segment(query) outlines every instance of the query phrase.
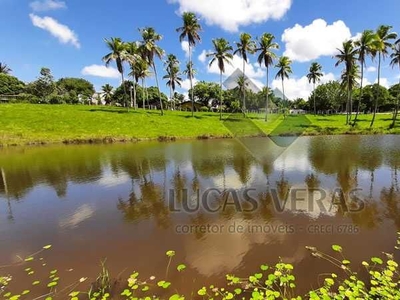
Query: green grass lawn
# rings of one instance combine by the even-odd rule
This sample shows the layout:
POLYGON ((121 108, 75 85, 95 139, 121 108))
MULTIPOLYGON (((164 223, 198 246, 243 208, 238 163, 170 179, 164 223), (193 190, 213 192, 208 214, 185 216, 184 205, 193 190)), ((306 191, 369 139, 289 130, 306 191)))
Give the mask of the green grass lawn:
POLYGON ((240 114, 232 115, 225 114, 223 122, 219 120, 219 113, 196 113, 193 119, 191 113, 166 111, 164 116, 160 116, 159 111, 146 111, 140 110, 127 112, 126 108, 110 107, 57 105, 7 104, 0 104, 0 146, 48 143, 77 142, 124 141, 148 139, 202 138, 238 136, 251 136, 267 134, 304 134, 308 135, 329 134, 379 134, 400 133, 400 128, 389 129, 391 122, 391 114, 378 114, 374 128, 370 129, 369 125, 372 115, 361 115, 358 123, 355 127, 345 126, 346 115, 336 116, 289 116, 285 119, 280 115, 271 115, 268 122, 264 122, 264 115, 258 114, 251 114, 246 120, 240 114))

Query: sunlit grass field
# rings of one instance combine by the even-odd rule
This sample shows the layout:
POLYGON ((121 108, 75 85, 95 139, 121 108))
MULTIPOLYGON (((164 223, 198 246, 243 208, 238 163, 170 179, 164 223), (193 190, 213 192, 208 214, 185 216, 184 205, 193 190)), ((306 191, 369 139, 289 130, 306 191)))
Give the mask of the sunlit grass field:
POLYGON ((324 116, 302 115, 294 116, 270 115, 267 123, 263 114, 250 114, 247 118, 243 118, 241 114, 223 114, 223 121, 219 121, 219 114, 210 112, 198 112, 193 119, 190 112, 166 111, 164 116, 160 116, 160 111, 128 110, 124 108, 92 106, 51 105, 16 104, 0 104, 0 145, 4 146, 32 144, 119 141, 131 141, 151 139, 168 140, 188 138, 201 138, 270 135, 297 135, 301 134, 310 135, 333 134, 400 134, 400 123, 393 129, 389 129, 391 124, 391 114, 378 114, 375 125, 372 129, 368 126, 373 115, 361 115, 356 126, 346 126, 346 115, 324 116))

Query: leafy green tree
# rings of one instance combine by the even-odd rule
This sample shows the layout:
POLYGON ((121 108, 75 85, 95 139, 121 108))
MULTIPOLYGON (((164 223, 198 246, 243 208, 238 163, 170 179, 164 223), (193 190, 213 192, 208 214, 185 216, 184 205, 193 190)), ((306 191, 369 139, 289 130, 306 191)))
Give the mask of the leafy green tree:
MULTIPOLYGON (((378 86, 380 86, 381 68, 381 60, 385 58, 388 54, 388 49, 392 48, 391 40, 397 39, 397 33, 391 32, 392 26, 382 25, 377 28, 376 34, 376 40, 374 44, 374 51, 376 51, 378 55, 378 86)), ((370 126, 371 128, 374 124, 376 116, 380 94, 378 93, 377 98, 375 100, 375 105, 372 120, 370 126)), ((378 92, 381 90, 378 88, 378 92)))
POLYGON ((375 85, 370 85, 366 86, 363 90, 361 101, 365 106, 367 111, 368 111, 372 112, 375 108, 376 103, 375 99, 379 96, 379 100, 377 105, 377 109, 378 108, 382 107, 390 103, 390 95, 388 91, 385 87, 374 84, 375 85))
POLYGON ((168 55, 167 60, 165 63, 166 70, 167 74, 163 77, 163 79, 167 79, 167 85, 170 89, 170 101, 173 102, 173 96, 175 92, 176 86, 181 86, 182 78, 180 77, 179 62, 175 55, 172 54, 168 55))
MULTIPOLYGON (((246 64, 248 61, 248 54, 252 54, 255 52, 256 46, 255 42, 252 40, 252 36, 250 34, 246 33, 242 33, 240 36, 240 40, 236 45, 236 49, 233 54, 237 54, 242 58, 243 62, 243 79, 247 78, 246 77, 246 64)), ((244 116, 246 116, 246 90, 244 87, 242 90, 242 108, 244 116)), ((244 83, 245 79, 243 82, 244 83)))
POLYGON ((282 91, 284 99, 283 98, 284 104, 287 108, 287 100, 285 94, 284 84, 284 80, 285 78, 289 79, 289 76, 292 72, 291 65, 292 61, 287 57, 285 56, 281 56, 278 63, 276 66, 277 69, 278 67, 278 71, 275 77, 281 79, 282 83, 282 91))
MULTIPOLYGON (((308 110, 309 108, 309 104, 305 99, 301 98, 296 98, 292 103, 292 107, 295 109, 308 110)), ((315 103, 314 104, 315 106, 315 103)))
POLYGON ((13 76, 5 74, 6 73, 0 73, 0 95, 16 95, 21 93, 24 92, 25 84, 17 78, 13 76))
MULTIPOLYGON (((274 64, 274 60, 278 56, 272 51, 279 49, 279 45, 274 42, 275 37, 269 33, 264 33, 261 37, 258 42, 258 47, 255 51, 260 53, 257 60, 261 67, 263 63, 266 68, 266 87, 269 91, 269 68, 274 64)), ((268 119, 269 96, 269 93, 265 93, 266 98, 266 102, 265 106, 266 108, 266 112, 265 121, 269 120, 268 119)))
POLYGON ((214 49, 213 50, 214 52, 207 54, 207 57, 212 57, 212 58, 209 64, 210 68, 214 63, 217 63, 220 71, 220 104, 219 102, 220 108, 220 120, 222 120, 222 106, 223 102, 222 93, 222 74, 225 73, 225 65, 226 63, 230 63, 233 58, 232 52, 233 50, 232 46, 230 46, 229 42, 223 38, 213 39, 213 45, 214 49))
POLYGON ((88 81, 84 79, 78 78, 62 78, 56 82, 56 87, 59 95, 63 97, 67 103, 76 103, 79 95, 86 98, 90 98, 94 95, 95 91, 93 84, 88 81))
POLYGON ((340 84, 336 81, 330 81, 330 82, 317 86, 315 90, 311 93, 310 100, 315 98, 317 110, 324 111, 334 110, 336 111, 340 110, 341 106, 346 102, 346 98, 342 91, 340 84))
POLYGON ((106 104, 111 104, 113 95, 113 91, 114 89, 110 84, 107 84, 103 85, 101 89, 102 89, 103 97, 104 100, 106 104))
POLYGON ((12 72, 12 71, 8 66, 7 64, 0 62, 0 74, 4 74, 7 75, 12 72))
POLYGON ((40 72, 40 75, 38 79, 31 84, 29 85, 28 90, 30 93, 37 97, 42 101, 46 103, 49 101, 48 97, 56 90, 56 86, 54 82, 54 79, 49 68, 42 68, 40 72))
MULTIPOLYGON (((398 67, 400 71, 400 38, 396 43, 396 44, 393 48, 393 52, 390 57, 391 57, 391 60, 390 65, 393 67, 391 68, 398 67)), ((393 122, 391 127, 394 128, 395 126, 398 114, 399 100, 399 93, 398 93, 395 95, 394 96, 392 92, 391 94, 395 97, 396 106, 395 104, 395 110, 393 118, 393 122)), ((392 87, 391 90, 394 91, 395 89, 396 88, 392 87)), ((400 82, 398 85, 395 86, 399 87, 400 86, 400 82)), ((400 81, 400 76, 399 78, 399 83, 400 81)), ((398 90, 398 89, 395 90, 399 91, 398 90)))
MULTIPOLYGON (((309 72, 307 75, 307 76, 309 83, 313 83, 313 90, 315 90, 316 83, 320 81, 322 76, 323 76, 322 71, 322 66, 318 63, 317 62, 313 62, 310 67, 309 72)), ((316 109, 315 98, 314 101, 314 115, 316 115, 316 109)))
POLYGON ((193 89, 193 91, 189 91, 197 100, 199 102, 204 106, 208 106, 210 101, 218 99, 221 93, 221 90, 219 85, 215 83, 203 81, 201 81, 196 83, 193 89))
POLYGON ((164 52, 157 44, 162 38, 162 36, 156 32, 154 28, 150 27, 146 27, 140 30, 142 37, 141 48, 142 56, 153 69, 156 81, 159 97, 159 102, 161 111, 161 115, 164 115, 160 89, 159 84, 157 71, 154 58, 157 57, 161 60, 164 52))
MULTIPOLYGON (((107 67, 112 61, 115 61, 118 70, 121 75, 122 82, 126 81, 125 80, 124 75, 124 65, 123 67, 124 62, 128 60, 128 54, 126 50, 126 46, 124 42, 119 38, 111 38, 110 40, 106 39, 105 38, 105 42, 107 46, 110 51, 111 52, 106 55, 102 59, 105 63, 107 67)), ((128 107, 127 100, 127 93, 125 85, 124 86, 124 100, 126 101, 122 102, 128 107)))
MULTIPOLYGON (((201 25, 199 24, 197 16, 192 12, 184 12, 182 16, 183 22, 183 26, 176 29, 180 34, 179 38, 180 42, 184 41, 187 37, 189 48, 189 62, 187 66, 188 68, 188 77, 190 81, 190 88, 193 94, 193 77, 194 79, 192 68, 193 70, 192 52, 192 48, 196 46, 196 43, 202 41, 199 33, 202 29, 201 25)), ((192 118, 194 115, 194 97, 192 93, 191 97, 192 101, 192 118)))
POLYGON ((359 40, 355 41, 355 45, 358 49, 358 60, 360 64, 361 68, 360 93, 360 97, 358 103, 356 115, 353 124, 355 125, 357 121, 360 110, 361 101, 363 89, 364 71, 365 66, 366 68, 366 59, 369 57, 373 58, 376 56, 376 52, 374 49, 374 45, 376 41, 376 34, 371 30, 365 30, 362 34, 359 40))
MULTIPOLYGON (((357 50, 354 46, 353 40, 348 40, 342 44, 342 49, 336 49, 340 52, 334 57, 338 60, 335 65, 336 67, 343 63, 345 66, 343 73, 346 79, 350 81, 351 74, 354 70, 354 66, 356 61, 357 50)), ((346 118, 346 125, 348 125, 351 119, 352 110, 351 95, 351 85, 348 81, 346 85, 347 89, 347 102, 346 109, 347 113, 346 118)))

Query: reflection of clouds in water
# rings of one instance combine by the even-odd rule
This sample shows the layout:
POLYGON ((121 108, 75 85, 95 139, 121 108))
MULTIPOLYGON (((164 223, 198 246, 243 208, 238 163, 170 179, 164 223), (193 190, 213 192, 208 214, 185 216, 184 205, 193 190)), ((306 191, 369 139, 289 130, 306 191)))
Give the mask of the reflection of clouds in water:
POLYGON ((110 171, 111 170, 106 170, 103 174, 101 178, 98 182, 98 185, 102 187, 108 188, 118 186, 126 183, 131 181, 129 175, 123 172, 119 172, 119 174, 115 174, 110 171))
POLYGON ((324 190, 312 192, 308 191, 307 186, 305 185, 296 185, 298 186, 293 186, 289 192, 288 199, 285 206, 285 210, 295 214, 304 214, 313 219, 317 219, 323 216, 328 216, 332 217, 336 215, 338 211, 338 206, 332 204, 333 196, 333 191, 324 190))
POLYGON ((229 233, 228 229, 230 225, 235 224, 236 228, 241 224, 246 229, 250 226, 263 226, 267 225, 272 226, 284 226, 284 224, 277 222, 272 222, 267 224, 261 221, 253 221, 250 223, 240 219, 236 219, 229 222, 221 223, 209 223, 212 225, 224 226, 224 230, 219 234, 208 234, 201 239, 196 239, 194 235, 188 235, 185 241, 185 245, 186 259, 192 268, 196 269, 201 275, 208 276, 224 273, 229 273, 241 265, 242 261, 245 256, 252 248, 252 244, 261 244, 266 245, 276 243, 282 243, 288 234, 274 233, 229 233))
POLYGON ((92 217, 95 211, 92 206, 88 205, 89 204, 85 204, 81 206, 73 213, 73 214, 60 220, 59 222, 59 226, 63 228, 74 228, 84 221, 92 217))
POLYGON ((311 163, 310 162, 307 156, 307 153, 294 151, 285 151, 279 158, 278 157, 274 163, 274 167, 276 170, 280 170, 284 169, 287 171, 295 171, 306 172, 312 169, 311 163))

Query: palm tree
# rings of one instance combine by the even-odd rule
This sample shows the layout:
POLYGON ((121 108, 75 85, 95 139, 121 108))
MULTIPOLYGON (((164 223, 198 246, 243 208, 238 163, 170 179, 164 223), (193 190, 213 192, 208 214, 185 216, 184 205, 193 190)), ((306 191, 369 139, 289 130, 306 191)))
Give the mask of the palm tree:
POLYGON ((361 101, 362 99, 363 87, 364 71, 364 67, 366 67, 366 58, 369 57, 375 58, 376 53, 374 50, 374 44, 376 40, 376 34, 371 30, 365 30, 362 34, 359 40, 355 41, 355 44, 358 48, 358 60, 360 64, 361 68, 360 91, 358 105, 355 119, 354 120, 353 126, 356 124, 360 110, 361 101))
POLYGON ((313 83, 314 97, 313 96, 314 106, 314 115, 316 115, 316 106, 315 91, 316 83, 320 81, 323 75, 321 71, 322 71, 322 67, 319 63, 315 62, 313 62, 310 67, 309 72, 307 75, 307 76, 309 83, 313 83))
POLYGON ((12 71, 8 66, 7 64, 3 63, 0 62, 0 74, 4 74, 8 75, 11 71, 12 73, 12 71))
POLYGON ((156 55, 161 60, 164 52, 156 43, 161 40, 162 36, 155 31, 153 27, 146 27, 140 30, 143 40, 141 45, 142 49, 142 54, 145 59, 149 65, 153 68, 156 81, 161 111, 161 115, 164 115, 163 108, 158 78, 157 71, 154 59, 156 55))
POLYGON ((134 78, 137 84, 141 79, 142 87, 142 93, 143 109, 145 109, 145 79, 149 76, 150 76, 149 66, 147 62, 147 61, 140 57, 138 57, 129 75, 133 77, 135 77, 134 78))
POLYGON ((133 71, 134 71, 135 65, 137 61, 139 58, 139 43, 137 42, 129 42, 127 43, 126 44, 126 50, 128 54, 128 55, 127 59, 130 65, 131 71, 132 72, 128 75, 133 78, 133 83, 131 90, 131 107, 133 106, 135 110, 137 107, 137 100, 136 102, 137 95, 136 90, 136 86, 137 80, 135 83, 135 75, 133 71), (133 100, 132 97, 132 89, 133 87, 133 100))
POLYGON ((261 37, 258 43, 259 43, 258 48, 255 50, 260 53, 257 60, 261 67, 263 63, 266 68, 266 86, 267 90, 266 97, 266 112, 265 121, 269 120, 268 119, 269 94, 269 67, 273 65, 274 59, 278 56, 272 51, 279 49, 279 45, 274 42, 275 37, 271 34, 265 32, 261 37))
MULTIPOLYGON (((391 57, 391 61, 390 64, 392 67, 393 68, 396 66, 398 66, 400 70, 400 40, 398 40, 393 48, 393 52, 390 57, 391 57)), ((394 112, 393 122, 391 126, 393 128, 395 127, 396 119, 397 121, 398 112, 399 100, 399 96, 397 95, 396 101, 395 114, 394 112)), ((399 85, 400 83, 400 76, 399 78, 399 85)))
POLYGON ((283 98, 283 103, 286 104, 285 102, 286 98, 285 96, 284 81, 285 78, 289 79, 289 74, 293 73, 292 72, 291 65, 292 61, 287 57, 285 56, 281 56, 278 63, 275 67, 279 69, 275 77, 276 79, 279 78, 281 79, 282 83, 282 91, 284 99, 283 98))
POLYGON ((209 64, 210 67, 216 62, 218 65, 220 72, 220 120, 222 120, 222 100, 223 102, 222 95, 222 74, 225 73, 225 63, 229 63, 230 65, 232 58, 233 60, 233 54, 231 53, 233 50, 232 46, 230 45, 228 41, 223 38, 217 38, 219 39, 214 39, 213 42, 214 52, 210 53, 207 54, 207 57, 212 57, 212 58, 209 64))
MULTIPOLYGON (((345 68, 344 73, 347 80, 350 80, 351 76, 349 75, 354 67, 356 59, 356 56, 358 52, 354 45, 352 40, 347 40, 349 41, 344 42, 341 49, 336 49, 340 52, 334 57, 338 60, 335 65, 336 67, 343 63, 345 64, 345 68)), ((352 107, 351 102, 351 98, 350 89, 351 83, 347 82, 346 86, 347 88, 347 106, 346 125, 348 125, 351 118, 352 107), (348 117, 350 113, 350 118, 348 117)))
MULTIPOLYGON (((191 62, 187 62, 186 66, 182 73, 187 76, 188 79, 194 79, 194 78, 197 73, 197 69, 196 71, 193 67, 193 63, 191 62)), ((193 100, 193 96, 192 94, 192 98, 193 100)))
POLYGON ((392 47, 390 40, 393 40, 397 38, 397 33, 391 32, 392 26, 382 25, 378 27, 376 34, 376 40, 374 44, 374 49, 378 55, 378 75, 377 86, 378 90, 377 97, 375 100, 375 104, 373 116, 370 126, 373 127, 378 107, 378 103, 380 95, 380 80, 381 64, 381 60, 385 58, 388 54, 388 49, 392 47))
POLYGON ((341 79, 342 80, 341 85, 343 90, 348 90, 350 96, 349 103, 352 103, 352 93, 355 87, 357 87, 360 77, 359 66, 356 64, 354 64, 349 72, 344 71, 342 74, 341 79))
POLYGON ((117 68, 121 76, 123 88, 124 89, 125 105, 129 108, 126 101, 127 101, 127 94, 124 76, 124 68, 123 63, 127 60, 128 56, 128 54, 126 50, 126 46, 122 41, 120 38, 111 38, 110 40, 106 39, 105 38, 105 42, 107 46, 111 52, 104 56, 102 60, 105 62, 106 66, 108 66, 112 61, 116 61, 117 68))
POLYGON ((110 104, 112 100, 113 92, 113 88, 110 84, 106 84, 104 85, 103 85, 101 89, 102 89, 103 97, 106 104, 110 104))
MULTIPOLYGON (((238 54, 243 60, 243 73, 245 79, 246 77, 246 64, 248 61, 248 53, 252 55, 255 51, 256 45, 254 41, 253 42, 252 37, 250 34, 246 33, 242 33, 240 36, 240 40, 237 44, 236 42, 236 47, 237 47, 233 54, 238 54)), ((246 116, 246 93, 244 89, 243 93, 242 104, 243 115, 246 116)))
MULTIPOLYGON (((191 12, 184 12, 182 15, 183 22, 183 26, 176 29, 180 34, 179 39, 181 43, 186 37, 189 45, 189 65, 192 69, 193 66, 192 57, 192 48, 196 46, 196 43, 201 41, 201 37, 200 37, 199 33, 202 29, 201 25, 199 24, 197 16, 191 12)), ((192 118, 194 115, 194 104, 193 77, 189 77, 190 83, 192 103, 192 118)), ((189 72, 192 74, 194 72, 189 72)))
POLYGON ((169 55, 168 56, 167 60, 165 63, 167 73, 168 74, 163 77, 163 79, 168 79, 167 83, 166 83, 170 88, 170 100, 172 103, 173 99, 173 96, 177 85, 181 86, 182 79, 180 76, 179 66, 179 62, 175 55, 171 54, 169 55))

